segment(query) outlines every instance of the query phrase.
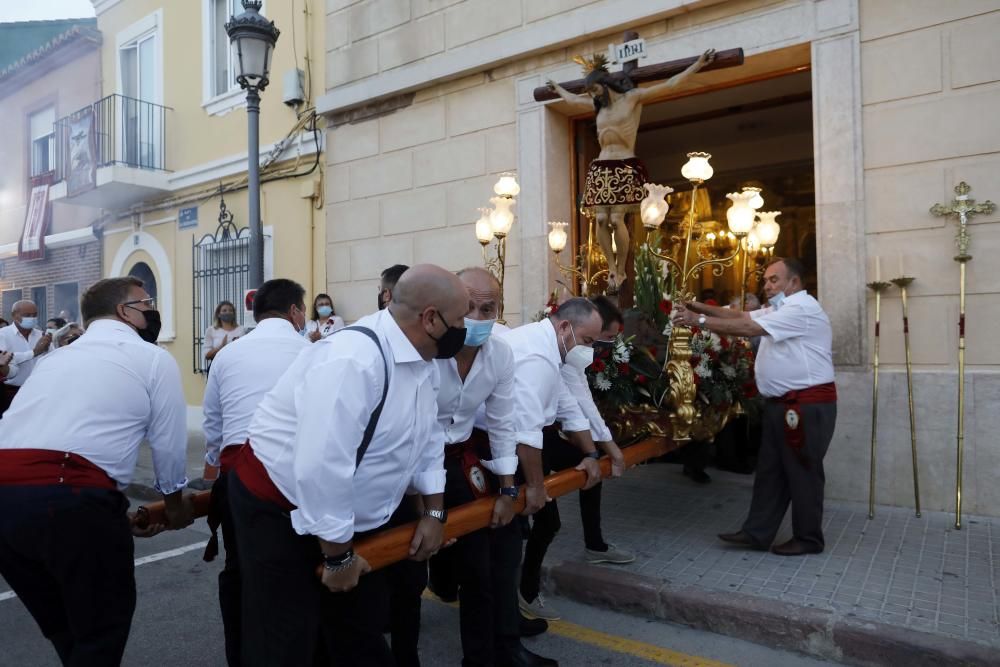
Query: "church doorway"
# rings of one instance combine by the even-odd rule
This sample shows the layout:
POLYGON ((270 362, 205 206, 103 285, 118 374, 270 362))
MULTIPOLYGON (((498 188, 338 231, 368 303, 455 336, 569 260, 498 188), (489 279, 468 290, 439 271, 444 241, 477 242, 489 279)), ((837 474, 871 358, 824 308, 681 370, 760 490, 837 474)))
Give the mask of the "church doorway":
MULTIPOLYGON (((675 192, 669 196, 670 210, 660 232, 666 237, 681 234, 681 224, 690 213, 692 185, 679 174, 688 152, 701 151, 710 153, 715 175, 700 188, 694 205, 698 223, 691 255, 724 257, 737 247, 735 238, 727 236, 726 211, 730 203, 725 195, 747 186, 759 187, 765 203, 761 211, 780 211, 777 221, 782 229, 772 255, 798 257, 807 267, 806 288, 817 294, 814 163, 811 73, 807 63, 762 72, 756 71, 749 58, 748 67, 729 70, 730 79, 680 91, 666 100, 645 105, 636 143, 636 154, 646 165, 650 182, 672 186, 675 192)), ((574 241, 579 249, 578 263, 599 268, 607 266, 595 238, 588 254, 587 241, 594 231, 592 222, 579 209, 588 165, 600 153, 593 116, 572 120, 573 148, 574 241)), ((697 296, 711 297, 721 305, 740 293, 739 264, 718 277, 706 269, 692 287, 697 296)), ((632 264, 629 260, 630 275, 621 292, 620 303, 632 304, 632 264)), ((636 214, 630 226, 634 238, 643 239, 646 235, 636 214)), ((750 267, 761 269, 770 257, 759 252, 750 267)), ((759 292, 759 278, 750 274, 747 292, 759 292)), ((589 292, 601 292, 606 285, 600 278, 589 292)))

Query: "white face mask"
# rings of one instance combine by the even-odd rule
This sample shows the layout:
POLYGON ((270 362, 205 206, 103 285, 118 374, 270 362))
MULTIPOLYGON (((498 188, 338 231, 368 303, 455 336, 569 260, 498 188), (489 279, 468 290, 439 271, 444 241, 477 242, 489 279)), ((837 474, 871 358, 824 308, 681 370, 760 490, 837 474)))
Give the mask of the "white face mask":
POLYGON ((786 297, 783 291, 776 294, 769 299, 769 304, 776 310, 778 310, 786 297))
POLYGON ((35 328, 37 324, 37 317, 22 317, 20 324, 21 328, 27 330, 35 328))
MULTIPOLYGON (((590 366, 593 362, 594 356, 594 349, 590 347, 578 344, 575 337, 575 332, 571 326, 570 330, 574 340, 574 347, 566 352, 564 363, 579 370, 583 370, 590 366)), ((566 350, 566 345, 563 340, 563 346, 566 350)))

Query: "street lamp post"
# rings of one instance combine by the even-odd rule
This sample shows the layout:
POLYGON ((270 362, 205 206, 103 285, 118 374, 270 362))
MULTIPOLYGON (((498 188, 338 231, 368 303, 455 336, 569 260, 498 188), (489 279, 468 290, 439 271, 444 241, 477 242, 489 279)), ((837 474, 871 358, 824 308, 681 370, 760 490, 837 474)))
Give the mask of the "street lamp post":
POLYGON ((232 50, 237 82, 247 91, 248 137, 248 203, 250 238, 249 286, 257 289, 264 281, 264 247, 262 225, 260 213, 259 142, 260 92, 268 86, 272 51, 280 33, 273 23, 258 13, 263 3, 259 0, 242 0, 244 11, 240 15, 231 17, 225 26, 232 50))

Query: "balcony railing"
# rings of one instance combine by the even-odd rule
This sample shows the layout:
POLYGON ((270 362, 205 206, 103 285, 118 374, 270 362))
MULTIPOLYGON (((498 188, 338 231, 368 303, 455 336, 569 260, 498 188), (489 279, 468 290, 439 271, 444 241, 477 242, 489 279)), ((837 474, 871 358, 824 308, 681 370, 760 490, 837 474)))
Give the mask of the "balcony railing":
POLYGON ((162 171, 167 171, 165 156, 167 111, 169 107, 117 94, 113 94, 56 121, 54 125, 55 143, 55 168, 57 181, 66 180, 74 168, 87 168, 88 159, 98 168, 117 164, 135 168, 162 171))

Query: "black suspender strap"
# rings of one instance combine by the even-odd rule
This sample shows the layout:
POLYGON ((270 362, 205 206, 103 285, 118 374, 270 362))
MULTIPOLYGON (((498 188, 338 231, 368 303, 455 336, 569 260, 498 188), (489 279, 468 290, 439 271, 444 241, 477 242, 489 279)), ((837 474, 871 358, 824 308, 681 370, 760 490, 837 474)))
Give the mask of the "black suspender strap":
POLYGON ((339 331, 357 331, 367 336, 374 342, 382 357, 384 368, 384 385, 381 400, 372 413, 363 435, 361 443, 357 451, 356 462, 356 469, 359 467, 373 437, 388 394, 389 384, 389 373, 387 360, 378 337, 371 329, 360 326, 348 326, 339 331))

